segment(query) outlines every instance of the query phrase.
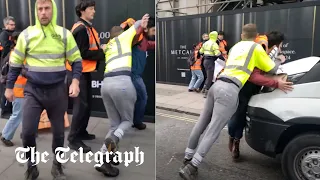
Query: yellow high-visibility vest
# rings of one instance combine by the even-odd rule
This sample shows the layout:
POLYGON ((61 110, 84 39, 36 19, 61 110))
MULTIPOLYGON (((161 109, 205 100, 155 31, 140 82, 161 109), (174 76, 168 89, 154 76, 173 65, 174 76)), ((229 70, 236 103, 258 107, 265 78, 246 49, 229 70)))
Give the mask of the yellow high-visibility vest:
POLYGON ((249 78, 252 72, 255 67, 265 72, 276 72, 277 67, 274 61, 272 61, 260 44, 258 44, 252 41, 242 41, 234 45, 231 50, 229 54, 228 60, 224 69, 219 78, 224 77, 229 79, 236 83, 241 89, 249 78))
MULTIPOLYGON (((67 58, 70 64, 78 61, 82 61, 81 55, 77 45, 71 32, 66 29, 62 27, 57 25, 57 7, 54 0, 52 1, 53 7, 53 15, 50 24, 46 26, 42 26, 39 20, 37 15, 35 18, 36 22, 34 26, 30 26, 22 32, 18 38, 17 43, 14 50, 11 54, 10 59, 10 66, 15 67, 23 67, 23 61, 26 60, 26 67, 29 72, 57 72, 66 71, 65 63, 67 58)), ((37 6, 35 3, 35 14, 37 14, 37 6)))
POLYGON ((131 45, 133 39, 136 34, 136 30, 134 26, 131 26, 130 28, 118 36, 110 40, 106 46, 105 52, 106 62, 105 71, 105 75, 106 77, 110 76, 123 75, 130 75, 132 66, 132 49, 131 45))

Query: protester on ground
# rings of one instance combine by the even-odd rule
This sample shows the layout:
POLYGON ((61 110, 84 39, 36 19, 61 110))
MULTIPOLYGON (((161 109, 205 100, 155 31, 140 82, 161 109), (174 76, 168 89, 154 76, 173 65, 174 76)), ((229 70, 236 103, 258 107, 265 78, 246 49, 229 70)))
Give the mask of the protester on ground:
MULTIPOLYGON (((125 132, 130 128, 133 122, 134 112, 134 108, 137 97, 136 91, 131 79, 132 69, 132 42, 135 35, 140 36, 144 28, 147 28, 149 15, 147 14, 143 16, 142 21, 137 21, 128 30, 124 31, 121 26, 114 26, 110 32, 110 40, 106 46, 105 53, 106 62, 104 78, 101 90, 102 98, 109 118, 111 122, 111 126, 109 131, 106 136, 105 141, 101 149, 102 154, 108 151, 116 152, 119 141, 123 138, 125 132)), ((116 177, 119 173, 119 169, 113 167, 104 159, 104 165, 95 169, 107 176, 116 177)))
MULTIPOLYGON (((68 94, 65 80, 66 78, 66 70, 65 61, 67 60, 72 65, 73 73, 73 79, 69 89, 69 97, 77 97, 79 93, 79 80, 81 75, 82 65, 81 63, 82 59, 76 43, 70 31, 62 27, 57 25, 57 14, 58 10, 54 0, 36 0, 35 7, 35 25, 29 27, 22 32, 17 41, 16 47, 10 56, 10 68, 6 87, 5 96, 9 101, 13 101, 14 94, 13 89, 15 83, 22 69, 24 60, 26 60, 26 72, 27 82, 24 91, 24 102, 22 108, 23 110, 22 119, 23 148, 36 148, 36 142, 35 135, 38 129, 39 119, 40 115, 45 108, 52 127, 53 138, 52 151, 56 156, 56 148, 64 146, 64 117, 68 104, 68 94)), ((25 174, 25 179, 35 179, 39 176, 39 172, 37 166, 31 162, 31 151, 26 153, 26 159, 29 159, 27 165, 28 168, 25 174)), ((62 180, 66 179, 61 165, 54 157, 51 173, 54 180, 62 180)))
POLYGON ((203 62, 206 72, 207 77, 205 81, 205 84, 203 89, 204 93, 204 97, 206 98, 209 90, 212 84, 215 66, 215 61, 221 53, 220 52, 218 44, 216 43, 218 34, 216 31, 214 31, 209 34, 209 38, 211 38, 206 42, 204 43, 199 51, 202 56, 203 54, 203 62))
POLYGON ((199 92, 200 92, 200 86, 204 79, 203 74, 201 69, 202 57, 198 54, 200 49, 199 45, 196 45, 194 48, 193 54, 191 55, 193 60, 191 62, 190 66, 192 77, 190 81, 189 86, 188 88, 189 92, 194 92, 192 91, 199 92))
MULTIPOLYGON (((246 115, 248 104, 250 99, 253 95, 258 94, 262 86, 277 88, 286 92, 292 90, 292 82, 287 82, 281 79, 277 80, 270 77, 265 76, 263 72, 255 67, 250 77, 244 86, 240 91, 239 96, 239 104, 236 112, 230 120, 228 124, 229 142, 229 146, 228 146, 234 160, 238 160, 240 156, 240 140, 243 135, 243 131, 246 124, 246 115)), ((267 52, 272 60, 276 61, 276 58, 282 58, 281 61, 283 63, 285 59, 281 56, 278 56, 279 50, 281 45, 284 40, 284 36, 281 32, 273 31, 267 34, 268 42, 263 44, 267 46, 267 52)), ((261 39, 261 37, 257 37, 256 42, 261 44, 265 38, 261 39)))
MULTIPOLYGON (((82 57, 83 58, 82 63, 82 74, 80 78, 80 91, 79 96, 73 99, 73 114, 70 132, 68 138, 69 143, 69 147, 74 150, 78 150, 82 146, 84 153, 91 151, 91 148, 85 144, 84 144, 82 140, 91 140, 95 139, 95 135, 88 133, 87 128, 89 120, 91 115, 92 103, 92 92, 91 85, 92 77, 91 73, 98 69, 98 64, 104 60, 104 53, 100 46, 100 41, 98 33, 92 25, 92 20, 94 19, 95 11, 95 0, 82 0, 75 8, 76 13, 79 19, 73 26, 71 31, 76 41, 82 57)), ((67 64, 69 84, 72 80, 72 68, 67 64)))
MULTIPOLYGON (((12 34, 15 30, 15 19, 11 16, 9 16, 3 19, 3 23, 5 28, 3 30, 0 34, 0 62, 1 68, 4 63, 3 64, 3 60, 9 53, 13 44, 12 35, 12 34)), ((7 120, 10 116, 12 112, 12 103, 6 100, 4 93, 5 87, 3 86, 1 86, 1 92, 0 90, 1 96, 1 118, 6 118, 7 120)))
POLYGON ((179 173, 181 177, 188 180, 195 179, 198 171, 198 167, 209 150, 218 137, 221 131, 235 112, 236 112, 238 104, 238 96, 239 92, 250 76, 252 71, 256 67, 271 74, 276 73, 277 69, 281 62, 279 61, 272 61, 260 45, 254 42, 257 35, 256 25, 252 24, 247 24, 243 27, 241 36, 242 41, 233 46, 232 50, 229 54, 228 60, 225 69, 218 79, 209 90, 207 99, 203 110, 198 121, 192 131, 189 140, 188 145, 185 151, 185 155, 184 166, 180 169, 179 173), (198 144, 200 137, 204 133, 203 137, 200 143, 198 144))

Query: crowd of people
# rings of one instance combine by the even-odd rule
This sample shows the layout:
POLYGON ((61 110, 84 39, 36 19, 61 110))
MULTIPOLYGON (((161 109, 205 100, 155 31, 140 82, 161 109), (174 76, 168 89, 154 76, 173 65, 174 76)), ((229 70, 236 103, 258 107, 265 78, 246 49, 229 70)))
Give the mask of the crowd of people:
POLYGON ((193 46, 193 52, 190 57, 188 61, 189 61, 190 68, 192 77, 191 78, 188 89, 189 92, 202 92, 204 94, 204 98, 206 98, 208 91, 215 80, 214 76, 215 66, 217 58, 223 61, 225 61, 227 58, 228 49, 227 42, 224 38, 224 32, 222 31, 217 32, 211 32, 210 34, 204 33, 202 36, 202 42, 199 43, 193 46), (203 54, 206 53, 206 56, 202 56, 199 54, 203 54))
MULTIPOLYGON (((155 19, 148 14, 144 15, 141 20, 137 21, 131 18, 111 28, 108 44, 101 44, 98 34, 92 23, 95 13, 95 0, 81 0, 75 8, 75 13, 79 18, 70 31, 57 24, 57 7, 54 0, 37 0, 35 4, 35 25, 27 27, 21 33, 15 31, 15 21, 13 17, 8 17, 3 20, 5 28, 0 36, 1 68, 1 81, 4 86, 2 93, 1 116, 9 119, 1 134, 1 140, 5 146, 14 146, 12 140, 18 126, 22 121, 22 132, 21 136, 24 147, 36 147, 36 138, 40 115, 43 110, 47 112, 52 128, 53 137, 52 152, 56 154, 55 149, 64 146, 64 116, 68 106, 68 96, 72 98, 73 104, 73 115, 68 139, 70 148, 76 150, 82 148, 85 153, 92 151, 90 147, 84 144, 83 140, 94 140, 96 135, 88 133, 87 128, 90 117, 92 103, 91 82, 91 73, 97 70, 101 63, 105 62, 104 78, 101 90, 102 99, 111 124, 101 148, 102 152, 110 151, 114 152, 118 150, 118 144, 128 129, 132 127, 142 130, 147 127, 143 122, 145 109, 147 102, 147 92, 142 76, 146 62, 146 52, 155 48, 155 19), (12 101, 12 107, 8 106, 12 101)), ((103 159, 104 165, 95 169, 107 176, 116 177, 119 173, 119 169, 113 166, 118 164, 112 161, 112 156, 111 161, 103 159)), ((39 175, 38 167, 31 162, 31 155, 28 151, 25 158, 29 158, 25 179, 36 179, 39 175)), ((67 179, 60 163, 54 158, 51 173, 55 180, 67 179)))
MULTIPOLYGON (((201 163, 212 146, 217 139, 222 129, 228 124, 229 139, 229 143, 228 147, 234 160, 238 160, 240 156, 240 150, 239 146, 243 133, 246 121, 246 114, 249 101, 251 97, 259 92, 263 86, 277 88, 285 92, 293 90, 292 82, 288 82, 284 79, 274 76, 281 64, 285 62, 285 57, 281 51, 281 47, 284 40, 284 34, 277 31, 272 31, 264 35, 258 35, 256 24, 247 24, 242 27, 241 41, 235 44, 231 49, 225 59, 226 64, 211 87, 206 89, 208 96, 200 116, 190 135, 187 147, 185 151, 184 164, 179 171, 180 176, 184 179, 189 180, 195 179, 198 173, 198 167, 201 163), (203 134, 202 141, 199 140, 203 134)), ((221 58, 221 54, 226 55, 220 49, 216 38, 219 33, 214 31, 209 34, 210 39, 201 45, 196 46, 194 53, 195 64, 199 67, 202 60, 209 65, 205 66, 205 71, 209 67, 209 70, 214 71, 214 64, 216 60, 221 58)), ((207 74, 212 77, 212 72, 207 74)))

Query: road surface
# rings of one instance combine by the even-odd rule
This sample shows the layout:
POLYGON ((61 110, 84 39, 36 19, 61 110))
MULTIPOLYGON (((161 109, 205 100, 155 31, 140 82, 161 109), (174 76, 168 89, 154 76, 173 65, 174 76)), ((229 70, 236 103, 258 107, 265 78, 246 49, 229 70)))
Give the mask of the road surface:
MULTIPOLYGON (((242 140, 240 149, 242 158, 240 162, 236 163, 232 161, 231 155, 227 147, 228 145, 228 138, 227 129, 225 128, 222 132, 217 142, 213 145, 199 169, 199 174, 198 179, 201 180, 284 180, 281 169, 281 165, 278 160, 267 157, 255 151, 248 146, 244 140, 242 140)), ((156 174, 157 180, 177 180, 181 179, 178 174, 178 169, 182 164, 184 153, 189 135, 198 117, 161 110, 157 110, 156 119, 156 164, 157 170, 156 174)))

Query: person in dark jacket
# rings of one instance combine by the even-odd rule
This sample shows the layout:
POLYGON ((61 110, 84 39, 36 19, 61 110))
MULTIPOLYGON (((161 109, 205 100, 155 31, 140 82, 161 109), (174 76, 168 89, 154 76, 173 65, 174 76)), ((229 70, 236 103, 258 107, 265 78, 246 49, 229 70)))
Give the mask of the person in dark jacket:
MULTIPOLYGON (((83 140, 91 140, 95 139, 95 135, 88 133, 86 129, 88 125, 89 120, 91 113, 92 104, 92 100, 91 79, 92 81, 91 73, 97 69, 98 69, 99 62, 104 61, 105 58, 103 50, 100 47, 100 42, 98 34, 96 30, 92 26, 91 20, 93 20, 95 12, 95 1, 91 0, 86 0, 80 2, 76 7, 76 13, 79 18, 79 22, 75 23, 72 29, 72 32, 75 39, 83 60, 82 63, 83 68, 82 73, 80 80, 80 93, 78 97, 73 99, 73 115, 72 119, 71 128, 68 138, 69 143, 69 147, 74 150, 78 150, 81 146, 85 152, 92 151, 90 147, 83 143, 83 140)), ((69 80, 71 80, 72 74, 69 70, 69 80)))
POLYGON ((155 18, 151 17, 150 16, 147 27, 144 31, 143 36, 143 37, 139 42, 139 37, 136 36, 133 43, 134 45, 132 49, 132 76, 131 74, 132 81, 136 89, 137 95, 137 100, 135 104, 134 116, 133 123, 134 123, 133 127, 138 128, 136 129, 142 130, 146 128, 146 126, 143 122, 148 97, 146 87, 142 78, 142 75, 144 71, 146 63, 147 57, 147 52, 155 49, 155 18))
MULTIPOLYGON (((5 28, 2 31, 0 35, 0 63, 2 66, 4 58, 9 54, 9 53, 13 44, 14 44, 12 38, 12 33, 14 32, 15 28, 15 20, 13 17, 9 16, 5 18, 4 17, 3 23, 5 28)), ((1 111, 1 118, 4 118, 9 119, 10 116, 12 112, 12 103, 6 100, 5 96, 4 95, 4 91, 5 87, 3 86, 1 86, 1 111)))
POLYGON ((2 58, 6 57, 8 53, 9 53, 11 49, 10 49, 13 43, 12 36, 13 31, 14 33, 15 27, 15 21, 13 17, 9 16, 5 18, 4 17, 3 23, 5 27, 1 33, 0 36, 0 45, 2 48, 1 52, 1 56, 2 58))
MULTIPOLYGON (((230 120, 228 124, 229 140, 229 149, 232 153, 233 160, 237 160, 240 156, 240 152, 239 148, 240 140, 243 135, 243 130, 246 124, 246 115, 248 104, 250 99, 253 95, 258 94, 262 86, 277 88, 286 92, 292 89, 292 82, 288 82, 281 80, 275 80, 271 78, 264 75, 265 73, 255 67, 249 79, 239 93, 239 103, 238 108, 236 112, 230 120)), ((272 60, 278 57, 278 52, 273 51, 277 51, 284 39, 283 34, 279 32, 273 31, 268 34, 268 50, 267 52, 272 60)), ((282 63, 286 60, 282 58, 281 61, 282 63)))

